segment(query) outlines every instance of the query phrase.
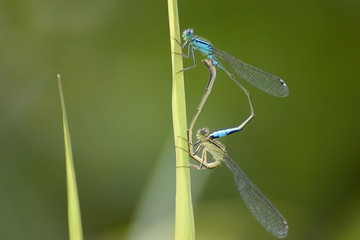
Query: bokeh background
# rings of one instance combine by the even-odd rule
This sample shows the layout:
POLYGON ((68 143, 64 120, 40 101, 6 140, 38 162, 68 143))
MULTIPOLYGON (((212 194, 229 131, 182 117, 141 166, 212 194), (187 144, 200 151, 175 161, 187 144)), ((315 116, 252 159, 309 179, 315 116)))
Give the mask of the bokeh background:
MULTIPOLYGON (((66 101, 76 168, 85 239, 172 239, 174 230, 175 166, 171 111, 171 60, 167 5, 166 1, 47 1, 43 0, 5 1, 0 4, 0 239, 67 239, 66 188, 62 122, 56 75, 61 73, 66 101)), ((290 95, 285 98, 272 97, 244 83, 252 94, 256 116, 242 132, 223 139, 229 153, 286 218, 290 227, 288 239, 360 239, 359 149, 360 21, 360 1, 353 0, 333 1, 307 0, 279 1, 195 1, 178 1, 181 29, 192 27, 198 35, 210 40, 216 46, 249 63, 283 78, 289 87, 290 95)), ((211 171, 192 170, 193 199, 197 239, 275 239, 260 226, 243 205, 227 168, 224 166, 211 171)), ((213 130, 234 126, 247 117, 249 112, 245 96, 223 73, 219 73, 212 93, 195 127, 208 127, 213 130)), ((208 79, 207 69, 200 64, 196 69, 185 73, 188 120, 192 117, 208 79)), ((193 60, 185 60, 185 66, 191 65, 193 60)))

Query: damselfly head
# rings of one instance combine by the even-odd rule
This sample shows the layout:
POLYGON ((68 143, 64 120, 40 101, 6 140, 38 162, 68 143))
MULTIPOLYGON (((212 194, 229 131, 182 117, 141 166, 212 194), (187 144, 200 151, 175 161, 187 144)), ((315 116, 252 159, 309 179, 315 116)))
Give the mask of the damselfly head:
POLYGON ((183 32, 182 36, 185 41, 191 39, 193 36, 193 29, 187 29, 183 32))
POLYGON ((197 132, 196 137, 197 135, 198 140, 203 139, 208 136, 209 132, 209 129, 207 128, 200 128, 197 132))

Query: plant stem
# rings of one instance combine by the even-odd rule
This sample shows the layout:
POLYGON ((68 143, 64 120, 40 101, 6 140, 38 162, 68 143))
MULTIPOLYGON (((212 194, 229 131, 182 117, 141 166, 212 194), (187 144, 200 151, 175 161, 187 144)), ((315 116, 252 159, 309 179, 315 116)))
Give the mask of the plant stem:
MULTIPOLYGON (((172 54, 172 75, 173 79, 172 86, 172 107, 173 125, 176 156, 176 187, 175 220, 175 240, 191 239, 195 239, 193 211, 191 197, 191 193, 190 174, 188 153, 182 149, 188 149, 187 142, 183 140, 187 137, 186 133, 187 129, 184 79, 183 72, 178 72, 183 69, 182 56, 178 54, 172 54)), ((180 35, 178 14, 177 1, 175 0, 168 0, 168 8, 170 32, 171 52, 174 53, 180 53, 182 49, 176 41, 180 42, 180 35)))
POLYGON ((59 74, 57 75, 58 80, 60 96, 62 111, 63 122, 64 138, 65 147, 66 169, 67 198, 68 210, 68 216, 69 238, 71 240, 82 240, 83 238, 80 208, 77 186, 75 172, 74 163, 72 153, 70 133, 66 113, 64 96, 61 84, 61 79, 59 74))

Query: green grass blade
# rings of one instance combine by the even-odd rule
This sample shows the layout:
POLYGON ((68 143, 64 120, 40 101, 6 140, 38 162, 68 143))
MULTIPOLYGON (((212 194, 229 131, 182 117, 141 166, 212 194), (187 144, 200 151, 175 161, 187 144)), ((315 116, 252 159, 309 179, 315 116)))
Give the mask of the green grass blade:
MULTIPOLYGON (((172 86, 172 109, 173 123, 174 137, 176 156, 176 187, 175 220, 175 240, 191 239, 195 239, 195 232, 191 194, 189 159, 187 152, 179 148, 188 149, 187 142, 182 139, 187 137, 186 132, 187 131, 186 116, 184 80, 183 72, 178 72, 183 69, 182 56, 177 54, 172 54, 172 75, 173 79, 172 86)), ((180 42, 180 34, 178 13, 177 0, 168 0, 168 9, 170 34, 171 52, 180 53, 182 50, 176 40, 180 42)))
POLYGON ((83 239, 81 219, 79 201, 77 190, 76 180, 72 154, 70 135, 67 119, 65 106, 64 97, 62 89, 60 75, 57 75, 59 87, 61 104, 62 108, 63 123, 64 133, 65 151, 66 159, 66 168, 67 190, 68 216, 69 238, 71 240, 81 240, 83 239))

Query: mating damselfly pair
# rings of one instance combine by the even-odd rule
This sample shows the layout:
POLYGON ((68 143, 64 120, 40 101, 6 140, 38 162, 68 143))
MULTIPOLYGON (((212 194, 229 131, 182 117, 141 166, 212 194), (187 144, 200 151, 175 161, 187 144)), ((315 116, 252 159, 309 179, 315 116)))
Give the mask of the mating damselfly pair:
POLYGON ((199 169, 204 168, 215 168, 224 162, 232 173, 239 193, 247 207, 260 224, 267 230, 276 237, 283 238, 287 236, 288 229, 288 225, 285 219, 281 214, 261 192, 256 187, 248 178, 238 165, 228 155, 224 145, 216 139, 241 130, 254 116, 254 111, 250 94, 242 85, 216 58, 217 57, 225 61, 236 74, 256 87, 272 95, 280 97, 284 97, 288 95, 289 91, 284 81, 274 75, 265 72, 237 59, 224 51, 215 48, 208 42, 194 35, 192 29, 186 29, 183 33, 183 37, 185 41, 181 48, 189 47, 188 54, 183 56, 189 58, 192 56, 194 60, 194 65, 183 70, 189 70, 197 65, 195 54, 195 50, 198 50, 205 55, 208 59, 202 60, 209 69, 210 77, 207 87, 189 127, 188 132, 189 155, 201 165, 195 167, 199 169), (197 131, 197 141, 192 144, 192 130, 204 104, 212 89, 216 76, 216 67, 218 67, 238 85, 244 92, 248 99, 251 113, 249 117, 238 126, 217 131, 210 133, 208 128, 202 128, 197 131), (208 162, 207 160, 207 153, 212 155, 214 162, 208 162), (197 155, 201 152, 201 157, 197 155), (195 145, 196 149, 192 149, 195 145))

